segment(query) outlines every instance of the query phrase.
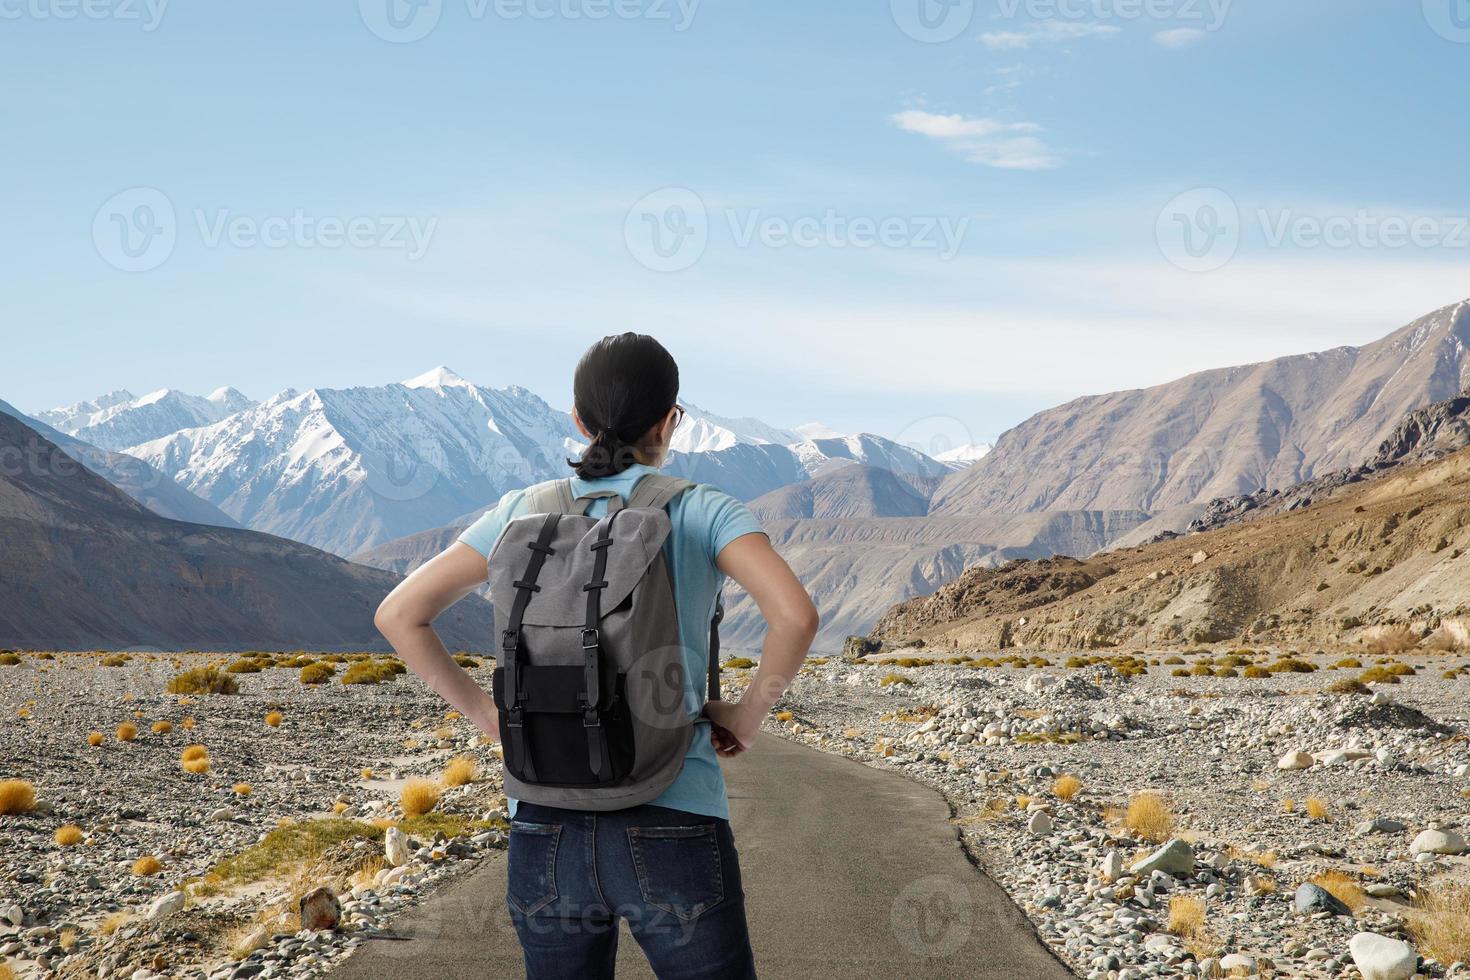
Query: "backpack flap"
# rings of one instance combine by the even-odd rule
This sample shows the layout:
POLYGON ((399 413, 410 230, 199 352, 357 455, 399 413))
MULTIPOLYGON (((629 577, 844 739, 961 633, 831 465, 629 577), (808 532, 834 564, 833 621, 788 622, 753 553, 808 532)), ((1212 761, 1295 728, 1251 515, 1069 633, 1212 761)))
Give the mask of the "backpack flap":
MULTIPOLYGON (((551 545, 554 552, 546 558, 538 579, 540 589, 527 605, 522 618, 523 626, 583 627, 586 611, 584 585, 593 580, 596 553, 592 547, 610 517, 594 522, 588 518, 563 517, 551 545)), ((608 583, 602 594, 601 605, 604 615, 622 604, 646 574, 672 529, 669 519, 664 511, 626 509, 616 514, 615 545, 607 550, 607 567, 601 579, 608 583)), ((489 561, 491 597, 497 616, 504 617, 514 604, 523 567, 545 519, 539 515, 512 520, 489 561)))

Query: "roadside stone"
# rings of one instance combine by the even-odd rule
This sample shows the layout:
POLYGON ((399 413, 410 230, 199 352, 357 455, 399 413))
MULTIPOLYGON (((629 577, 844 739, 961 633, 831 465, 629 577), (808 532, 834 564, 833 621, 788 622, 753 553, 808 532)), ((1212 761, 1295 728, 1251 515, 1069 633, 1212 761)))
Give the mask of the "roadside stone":
POLYGON ((1409 848, 1410 853, 1416 857, 1425 854, 1460 855, 1470 848, 1464 837, 1454 831, 1427 829, 1416 836, 1409 848))
POLYGON ((1278 760, 1277 769, 1287 771, 1310 769, 1315 761, 1312 755, 1299 749, 1287 753, 1278 760))
POLYGON ((1362 975, 1363 980, 1407 980, 1415 974, 1418 960, 1416 952, 1410 944, 1378 934, 1365 932, 1354 935, 1348 944, 1352 960, 1362 975))
POLYGON ((1131 872, 1141 877, 1147 876, 1157 871, 1176 876, 1188 875, 1193 873, 1195 861, 1193 850, 1186 841, 1174 839, 1131 866, 1131 872))
POLYGON ((161 896, 152 903, 147 910, 146 917, 149 921, 155 921, 165 918, 182 910, 186 903, 186 895, 181 891, 174 891, 161 896))
POLYGON ((1315 884, 1308 882, 1299 886, 1294 895, 1294 905, 1298 912, 1305 914, 1327 912, 1335 916, 1351 915, 1351 910, 1342 902, 1325 889, 1315 884))
POLYGON ((341 906, 334 892, 328 887, 318 887, 301 897, 299 909, 302 928, 317 931, 336 929, 341 917, 341 906))
POLYGON ((407 835, 400 829, 396 827, 389 827, 385 833, 384 840, 384 853, 385 861, 391 866, 395 868, 404 866, 411 860, 412 856, 407 835))

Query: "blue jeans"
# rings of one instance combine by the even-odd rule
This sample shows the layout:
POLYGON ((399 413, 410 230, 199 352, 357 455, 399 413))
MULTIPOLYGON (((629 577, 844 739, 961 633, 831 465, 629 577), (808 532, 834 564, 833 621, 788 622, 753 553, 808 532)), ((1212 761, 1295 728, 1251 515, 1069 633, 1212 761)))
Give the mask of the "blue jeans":
POLYGON ((520 802, 512 822, 508 858, 508 908, 525 956, 527 980, 591 980, 614 977, 619 918, 625 920, 660 980, 747 980, 755 977, 737 854, 729 824, 725 820, 649 805, 605 813, 574 811, 520 802))

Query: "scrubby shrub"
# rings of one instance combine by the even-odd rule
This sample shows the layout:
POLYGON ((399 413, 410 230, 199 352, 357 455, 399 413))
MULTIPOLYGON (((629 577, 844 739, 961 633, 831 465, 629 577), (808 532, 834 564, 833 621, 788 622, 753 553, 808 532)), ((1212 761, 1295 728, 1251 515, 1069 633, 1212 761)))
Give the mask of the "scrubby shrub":
POLYGON ((210 771, 211 767, 211 761, 207 758, 184 761, 180 764, 183 770, 192 774, 201 775, 210 771))
POLYGON ((1130 801, 1124 817, 1125 826, 1138 837, 1157 843, 1163 843, 1169 839, 1177 824, 1176 818, 1161 795, 1151 792, 1142 792, 1135 795, 1130 801))
POLYGON ((1163 664, 1172 666, 1185 664, 1185 660, 1181 657, 1177 655, 1172 655, 1162 661, 1163 664))
POLYGON ((886 687, 898 684, 910 685, 914 682, 909 678, 903 675, 896 673, 890 673, 879 680, 880 687, 886 687))
POLYGON ((148 855, 136 859, 131 866, 132 873, 136 876, 145 877, 157 874, 163 870, 163 864, 156 856, 148 855))
POLYGON ((1205 662, 1199 662, 1189 669, 1190 676, 1203 677, 1213 676, 1213 668, 1205 662))
POLYGON ((0 653, 0 666, 11 666, 20 664, 22 660, 21 656, 9 651, 0 653))
POLYGON ((744 657, 732 657, 724 662, 723 667, 727 669, 749 669, 756 666, 755 661, 744 657))
POLYGON ((130 722, 124 722, 117 727, 115 734, 118 741, 123 742, 131 742, 137 737, 138 731, 137 726, 130 722))
POLYGON ((100 661, 100 665, 103 667, 113 668, 125 666, 131 658, 124 655, 111 655, 103 657, 100 661))
POLYGON ((1393 684, 1400 683, 1399 676, 1386 668, 1379 666, 1375 666, 1363 672, 1358 679, 1363 685, 1376 683, 1393 684))
POLYGON ((479 661, 465 653, 455 654, 453 660, 461 667, 467 669, 474 669, 482 666, 479 661))
POLYGON ((1327 687, 1327 692, 1344 695, 1371 695, 1370 689, 1359 679, 1346 678, 1336 681, 1327 687))
POLYGON ((35 808, 36 798, 33 785, 26 780, 14 779, 0 780, 0 815, 13 815, 31 812, 35 808))
POLYGON ((1179 667, 1171 670, 1171 676, 1176 677, 1187 677, 1191 676, 1190 669, 1179 667))
POLYGON ((105 740, 105 736, 100 732, 91 732, 87 737, 87 744, 92 747, 100 746, 105 740))
POLYGON ((321 661, 309 664, 301 669, 299 677, 300 683, 304 685, 316 685, 328 683, 334 674, 336 669, 335 665, 328 662, 321 661))
POLYGON ((451 760, 444 769, 443 781, 446 786, 453 787, 463 786, 472 782, 477 778, 477 767, 475 759, 469 756, 461 756, 451 760))
POLYGON ((1329 809, 1325 801, 1318 797, 1313 796, 1307 799, 1305 805, 1305 811, 1309 819, 1315 822, 1329 822, 1331 818, 1329 809))
POLYGON ((166 720, 160 720, 153 723, 151 727, 152 732, 156 734, 167 734, 173 731, 173 727, 172 723, 166 720))
POLYGON ((1262 679, 1270 677, 1270 672, 1267 668, 1257 665, 1252 665, 1245 668, 1243 675, 1249 679, 1262 679))
POLYGON ((57 829, 54 834, 54 839, 57 845, 63 847, 71 847, 81 842, 84 838, 83 831, 77 825, 66 825, 57 829))
POLYGON ((1218 678, 1234 678, 1239 676, 1238 672, 1232 667, 1222 667, 1215 670, 1214 676, 1218 678))
POLYGON ((1267 669, 1272 673, 1311 673, 1317 670, 1316 664, 1287 656, 1269 665, 1267 669))
POLYGON ((1202 932, 1205 920, 1205 904, 1202 897, 1191 895, 1176 895, 1169 899, 1167 930, 1174 935, 1186 940, 1192 940, 1202 932))
POLYGON ((187 671, 177 675, 170 680, 167 687, 168 693, 178 695, 203 695, 214 694, 231 695, 239 692, 238 682, 234 678, 214 667, 205 667, 187 671))
POLYGON ((440 800, 441 790, 438 784, 426 779, 411 779, 404 787, 400 796, 400 806, 405 817, 410 818, 423 816, 433 810, 440 800))
POLYGON ((186 730, 193 730, 197 724, 196 719, 192 716, 183 718, 180 724, 181 727, 186 730))
POLYGON ((262 667, 260 662, 254 659, 243 658, 230 663, 225 669, 228 673, 235 674, 252 674, 261 672, 262 667))
POLYGON ((238 782, 233 787, 233 792, 240 797, 247 797, 253 793, 253 786, 245 782, 238 782))
POLYGON ((195 744, 187 747, 181 752, 180 759, 185 762, 209 757, 208 756, 208 749, 203 745, 199 744, 195 744))
POLYGON ((368 661, 359 661, 351 664, 344 673, 340 682, 345 685, 372 685, 390 680, 397 674, 390 665, 368 661))
POLYGON ((1077 795, 1082 788, 1082 783, 1077 777, 1070 775, 1063 775, 1056 780, 1053 786, 1053 795, 1062 800, 1069 801, 1077 795))
POLYGON ((283 720, 283 714, 278 710, 272 710, 265 715, 264 721, 267 726, 274 728, 279 726, 283 720))

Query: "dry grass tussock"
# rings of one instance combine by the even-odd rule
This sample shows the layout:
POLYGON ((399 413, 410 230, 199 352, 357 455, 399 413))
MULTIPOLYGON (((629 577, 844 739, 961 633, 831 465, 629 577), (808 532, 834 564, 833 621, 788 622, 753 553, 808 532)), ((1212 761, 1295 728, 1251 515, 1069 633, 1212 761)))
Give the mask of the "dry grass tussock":
POLYGON ((153 723, 151 730, 156 734, 167 734, 172 732, 173 728, 172 723, 166 720, 160 720, 153 723))
POLYGON ((1124 824, 1132 832, 1143 839, 1162 844, 1172 836, 1177 826, 1177 820, 1162 795, 1151 792, 1140 792, 1132 798, 1124 815, 1124 824))
POLYGON ((102 732, 91 732, 87 737, 87 744, 93 747, 97 747, 103 744, 105 737, 102 732))
POLYGON ((1402 624, 1389 625, 1372 627, 1364 632, 1361 641, 1366 651, 1375 655, 1389 655, 1402 653, 1417 648, 1421 638, 1409 627, 1402 624))
POLYGON ((116 739, 121 742, 130 742, 137 738, 138 730, 136 725, 130 722, 124 722, 117 727, 115 733, 116 739))
POLYGON ((1178 895, 1169 899, 1167 929, 1171 933, 1185 940, 1191 940, 1200 934, 1205 925, 1205 903, 1202 897, 1190 895, 1178 895))
POLYGON ((248 796, 253 792, 253 788, 251 784, 245 782, 235 783, 233 790, 237 796, 244 797, 248 796))
POLYGON ((131 871, 135 876, 146 877, 160 873, 163 869, 163 864, 156 856, 148 855, 136 859, 131 866, 131 871))
POLYGON ((1313 796, 1308 798, 1305 804, 1305 810, 1309 819, 1315 822, 1328 822, 1332 819, 1330 811, 1325 801, 1318 797, 1313 796))
POLYGON ((1082 783, 1077 777, 1070 775, 1063 775, 1056 780, 1053 786, 1053 795, 1062 800, 1070 801, 1082 790, 1082 783))
POLYGON ((426 779, 412 779, 404 786, 400 798, 401 809, 405 816, 410 818, 422 816, 433 810, 440 800, 441 790, 438 784, 426 779))
POLYGON ((75 825, 65 825, 55 830, 54 839, 56 844, 62 847, 70 847, 80 843, 85 838, 82 829, 75 825))
POLYGON ((28 781, 16 779, 0 780, 0 815, 13 815, 31 812, 35 808, 36 798, 33 785, 28 781))
POLYGON ((283 713, 278 710, 272 710, 265 715, 264 721, 267 726, 274 728, 279 726, 282 722, 284 718, 283 713))
POLYGON ((469 756, 461 756, 451 760, 444 769, 443 781, 446 786, 455 787, 462 786, 474 782, 477 777, 477 765, 475 759, 469 756))
POLYGON ((1342 871, 1325 871, 1313 877, 1311 881, 1331 894, 1345 905, 1355 914, 1367 903, 1367 894, 1356 879, 1342 871))
POLYGON ((1462 881, 1433 884, 1426 889, 1409 921, 1410 932, 1422 952, 1444 963, 1463 962, 1470 961, 1470 884, 1462 881))

